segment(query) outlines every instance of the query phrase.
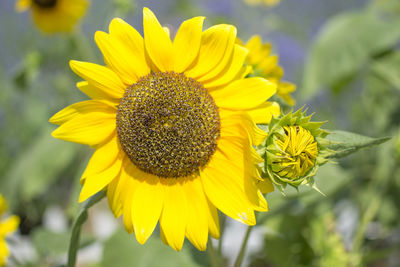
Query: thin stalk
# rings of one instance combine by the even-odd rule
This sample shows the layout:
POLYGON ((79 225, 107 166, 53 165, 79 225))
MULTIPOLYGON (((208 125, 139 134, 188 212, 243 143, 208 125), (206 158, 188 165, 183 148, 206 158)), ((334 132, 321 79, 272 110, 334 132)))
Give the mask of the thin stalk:
POLYGON ((218 243, 218 248, 217 250, 219 255, 222 255, 222 248, 223 238, 225 230, 226 219, 226 215, 222 213, 219 214, 221 214, 220 219, 220 237, 218 243))
POLYGON ((216 250, 215 250, 211 241, 211 237, 209 237, 207 247, 207 251, 209 259, 210 265, 210 266, 215 267, 221 267, 220 260, 219 256, 218 255, 216 250))
POLYGON ((84 222, 87 220, 88 216, 88 209, 92 206, 98 202, 105 196, 105 192, 102 191, 91 197, 84 205, 78 214, 73 224, 72 229, 70 241, 68 251, 68 258, 67 267, 75 267, 76 262, 76 258, 79 247, 79 242, 80 238, 81 228, 84 222))
POLYGON ((235 267, 240 267, 242 263, 244 258, 245 252, 247 245, 251 232, 254 227, 252 226, 248 226, 246 233, 244 238, 238 255, 235 261, 234 266, 235 267))

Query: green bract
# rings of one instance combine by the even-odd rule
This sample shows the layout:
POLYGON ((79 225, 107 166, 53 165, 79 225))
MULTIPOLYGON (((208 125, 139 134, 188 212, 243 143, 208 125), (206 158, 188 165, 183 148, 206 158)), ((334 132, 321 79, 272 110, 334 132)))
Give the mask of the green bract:
POLYGON ((279 189, 281 193, 288 184, 296 188, 302 184, 310 185, 315 187, 313 177, 316 173, 319 165, 327 162, 327 157, 331 152, 327 146, 329 142, 324 138, 330 133, 320 128, 325 122, 311 122, 310 120, 312 115, 306 116, 306 110, 302 108, 295 112, 284 115, 272 119, 269 125, 269 131, 265 146, 264 160, 265 164, 264 166, 267 176, 279 189))

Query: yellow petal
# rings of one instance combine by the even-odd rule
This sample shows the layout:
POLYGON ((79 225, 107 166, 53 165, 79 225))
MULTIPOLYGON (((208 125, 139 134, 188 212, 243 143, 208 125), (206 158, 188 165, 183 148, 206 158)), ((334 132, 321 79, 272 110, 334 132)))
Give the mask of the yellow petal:
POLYGON ((117 184, 114 197, 117 199, 124 199, 128 194, 125 189, 127 188, 131 188, 135 189, 132 192, 131 190, 132 196, 134 191, 137 187, 139 183, 138 179, 133 179, 134 175, 138 170, 137 168, 132 162, 129 158, 129 157, 125 155, 122 170, 120 175, 118 184, 117 184))
POLYGON ((194 17, 194 18, 184 21, 181 25, 175 37, 173 44, 175 58, 175 62, 174 71, 179 73, 180 72, 184 72, 191 64, 196 58, 198 54, 200 47, 202 31, 203 22, 206 17, 194 17))
POLYGON ((238 183, 238 181, 244 179, 244 173, 235 173, 230 169, 230 165, 219 164, 219 161, 213 156, 206 168, 202 170, 200 175, 207 198, 221 211, 234 219, 249 225, 255 225, 255 218, 252 206, 249 202, 245 193, 238 183))
POLYGON ((251 147, 248 140, 239 138, 230 138, 229 140, 221 138, 218 144, 218 149, 213 156, 217 165, 228 166, 224 170, 227 176, 230 176, 232 183, 236 182, 236 186, 240 189, 253 209, 259 211, 267 211, 269 206, 256 185, 258 172, 256 170, 255 162, 251 153, 251 147))
POLYGON ((278 80, 282 78, 283 72, 282 68, 278 66, 278 56, 276 55, 272 55, 274 56, 269 56, 262 59, 262 60, 257 66, 257 68, 262 70, 262 75, 266 77, 271 78, 276 77, 278 80))
POLYGON ((141 171, 132 169, 131 178, 139 181, 136 189, 133 195, 131 212, 132 216, 132 220, 137 241, 141 244, 144 244, 153 232, 160 217, 164 201, 164 188, 161 184, 159 178, 153 175, 145 173, 141 171))
POLYGON ((213 26, 203 32, 201 39, 201 44, 198 58, 196 62, 191 69, 188 70, 184 73, 188 76, 196 79, 206 74, 214 69, 221 61, 224 57, 227 52, 228 58, 235 42, 236 34, 236 30, 235 26, 222 24, 213 26))
POLYGON ((210 234, 213 238, 218 239, 220 238, 220 228, 219 221, 218 212, 215 206, 207 199, 208 207, 207 212, 208 210, 208 226, 210 234))
POLYGON ((76 84, 79 90, 94 100, 105 100, 113 104, 114 105, 119 104, 120 100, 120 98, 113 98, 108 95, 102 91, 86 81, 81 81, 76 84))
POLYGON ((232 57, 229 64, 225 64, 225 68, 217 75, 214 75, 217 77, 211 77, 215 79, 205 81, 201 81, 206 77, 202 77, 198 80, 203 83, 206 88, 217 87, 224 85, 232 81, 236 76, 237 78, 238 73, 242 70, 244 62, 248 53, 247 49, 239 45, 235 45, 233 52, 232 57))
POLYGON ((112 98, 118 99, 122 97, 125 91, 126 87, 122 82, 115 72, 106 67, 91 63, 72 60, 71 59, 70 64, 71 69, 79 76, 86 80, 104 94, 108 95, 111 99, 112 98))
POLYGON ((74 118, 79 115, 86 114, 94 112, 116 113, 116 107, 112 103, 102 100, 89 100, 87 101, 79 102, 71 105, 65 108, 58 112, 49 119, 49 123, 50 122, 54 124, 60 125, 74 118))
POLYGON ((146 75, 151 71, 146 61, 145 52, 144 41, 141 35, 131 26, 127 23, 121 19, 115 18, 110 22, 109 30, 112 42, 116 43, 126 57, 131 59, 130 64, 135 68, 134 72, 137 77, 141 77, 146 75))
MULTIPOLYGON (((233 42, 229 42, 226 48, 223 56, 220 62, 210 71, 206 74, 202 76, 197 78, 197 80, 204 83, 205 81, 210 80, 218 79, 220 75, 224 75, 223 74, 229 67, 233 59, 234 49, 235 46, 239 46, 233 42)), ((242 67, 244 62, 243 61, 241 65, 242 67)))
POLYGON ((269 193, 274 191, 274 187, 272 183, 269 179, 263 179, 262 181, 258 181, 257 185, 263 195, 264 194, 269 193))
POLYGON ((247 59, 247 63, 251 65, 257 65, 264 60, 270 56, 271 48, 272 48, 270 43, 267 43, 263 44, 260 35, 256 35, 249 39, 245 46, 251 51, 247 59))
POLYGON ((181 184, 176 181, 168 181, 172 179, 164 179, 163 184, 165 192, 165 197, 163 210, 160 219, 160 225, 165 235, 166 240, 173 249, 177 251, 181 250, 184 241, 185 235, 185 231, 187 223, 187 202, 186 197, 181 184))
POLYGON ((169 71, 173 70, 174 63, 173 60, 173 46, 171 41, 168 35, 162 27, 153 12, 147 8, 143 8, 143 20, 144 40, 146 49, 153 63, 158 67, 160 71, 169 71))
POLYGON ((89 162, 82 176, 81 180, 88 176, 90 176, 101 172, 108 168, 112 164, 114 163, 118 156, 121 150, 116 134, 104 143, 96 147, 96 149, 89 161, 89 162))
POLYGON ((260 35, 254 35, 247 41, 246 46, 249 50, 258 52, 262 51, 261 46, 262 48, 262 40, 260 35))
POLYGON ((232 112, 221 110, 220 109, 221 127, 221 138, 232 137, 246 138, 248 137, 253 145, 258 145, 262 143, 266 138, 267 134, 256 126, 254 122, 251 118, 247 113, 239 112, 232 112))
POLYGON ((4 220, 0 222, 0 239, 4 237, 9 234, 10 234, 16 230, 17 230, 20 221, 19 217, 14 215, 15 216, 11 216, 4 220))
POLYGON ((0 239, 0 266, 5 266, 6 262, 7 257, 8 259, 9 253, 5 239, 0 239))
POLYGON ((115 112, 114 114, 95 112, 84 114, 85 115, 79 115, 58 127, 55 131, 52 132, 52 136, 59 139, 72 142, 94 146, 104 142, 108 138, 115 132, 116 125, 115 124, 115 112))
POLYGON ((256 124, 268 124, 272 118, 278 116, 280 113, 280 107, 278 103, 276 102, 265 102, 258 107, 254 109, 248 110, 246 111, 250 116, 256 124))
MULTIPOLYGON (((129 207, 131 210, 131 203, 126 203, 125 197, 132 196, 134 191, 136 187, 137 181, 134 179, 132 179, 131 172, 131 168, 134 167, 132 163, 129 158, 125 155, 123 158, 122 169, 118 178, 113 180, 107 188, 107 196, 109 204, 115 216, 117 217, 121 216, 123 212, 121 207, 124 206, 124 214, 125 214, 125 209, 129 207)), ((128 228, 133 230, 133 224, 131 223, 128 228)), ((126 222, 132 220, 128 218, 124 218, 126 222)), ((130 213, 130 210, 126 212, 130 213)))
POLYGON ((243 110, 255 108, 265 102, 270 97, 275 94, 276 90, 276 85, 262 78, 256 77, 248 78, 235 81, 223 88, 216 90, 210 91, 211 96, 213 97, 218 107, 236 110, 243 110))
POLYGON ((114 197, 116 190, 116 188, 118 184, 120 179, 115 179, 111 181, 107 188, 107 198, 109 206, 115 217, 115 218, 119 218, 122 214, 122 205, 120 199, 114 197))
POLYGON ((126 194, 125 198, 122 199, 123 203, 122 208, 123 206, 123 223, 126 230, 130 234, 134 232, 134 227, 132 219, 132 205, 133 193, 135 189, 136 188, 127 187, 129 188, 125 188, 126 194))
POLYGON ((162 241, 165 245, 169 245, 166 239, 165 234, 162 228, 160 228, 160 236, 162 241))
POLYGON ((204 194, 201 182, 200 183, 199 177, 192 179, 188 179, 186 183, 183 184, 183 188, 185 193, 188 204, 187 213, 187 220, 186 235, 189 240, 198 250, 202 251, 206 250, 206 246, 208 238, 208 207, 207 200, 204 194))
POLYGON ((277 95, 283 99, 287 104, 291 106, 295 105, 296 101, 295 100, 290 94, 296 90, 296 85, 293 84, 288 82, 279 82, 278 85, 277 91, 277 95))
POLYGON ((103 172, 90 175, 85 178, 85 181, 79 197, 79 203, 84 201, 98 192, 102 190, 115 178, 119 175, 122 166, 123 158, 122 152, 112 165, 111 165, 106 169, 103 172))
POLYGON ((106 33, 98 30, 95 34, 95 40, 97 45, 103 54, 104 60, 109 67, 115 72, 126 85, 131 85, 137 81, 140 77, 136 74, 135 63, 135 58, 130 57, 130 55, 124 52, 125 48, 117 42, 113 42, 112 38, 106 33))
POLYGON ((166 33, 169 38, 170 38, 170 29, 168 27, 164 26, 163 29, 166 33))

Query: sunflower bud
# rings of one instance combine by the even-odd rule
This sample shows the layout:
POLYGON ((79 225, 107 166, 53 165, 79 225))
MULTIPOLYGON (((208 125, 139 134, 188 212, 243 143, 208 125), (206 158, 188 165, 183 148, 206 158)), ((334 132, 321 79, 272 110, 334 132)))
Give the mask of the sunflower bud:
POLYGON ((271 180, 282 192, 287 184, 291 185, 296 188, 302 184, 313 185, 314 182, 312 178, 316 173, 319 166, 328 160, 323 155, 327 155, 328 149, 323 145, 326 143, 324 138, 328 135, 327 131, 320 129, 321 125, 325 122, 310 122, 311 116, 306 116, 306 112, 301 109, 296 112, 287 114, 272 120, 269 126, 269 133, 266 141, 265 164, 265 169, 268 176, 271 180))

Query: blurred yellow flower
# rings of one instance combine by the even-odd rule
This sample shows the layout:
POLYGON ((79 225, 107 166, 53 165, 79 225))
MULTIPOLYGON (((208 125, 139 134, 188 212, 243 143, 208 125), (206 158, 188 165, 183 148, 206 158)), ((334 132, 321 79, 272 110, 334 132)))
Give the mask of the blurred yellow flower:
MULTIPOLYGON (((7 235, 13 232, 18 228, 19 222, 19 218, 16 216, 12 216, 0 221, 0 266, 5 266, 9 253, 5 239, 7 235)), ((1 194, 0 195, 0 220, 7 209, 7 205, 5 200, 1 194)))
POLYGON ((245 2, 249 5, 262 5, 271 6, 275 6, 279 4, 281 0, 245 0, 245 2))
POLYGON ((74 26, 85 13, 88 5, 88 0, 18 0, 15 7, 18 12, 22 12, 28 10, 28 9, 32 11, 33 19, 36 24, 43 32, 50 33, 69 32, 73 30, 74 26))
POLYGON ((183 21, 172 42, 168 33, 160 24, 152 11, 144 7, 143 14, 144 38, 126 22, 118 18, 111 21, 108 34, 99 30, 95 35, 95 40, 104 57, 106 66, 85 62, 71 61, 70 65, 73 71, 85 80, 77 84, 78 88, 93 99, 71 105, 53 116, 49 121, 61 126, 52 133, 55 138, 88 145, 96 149, 82 177, 83 187, 80 194, 80 201, 84 201, 103 189, 107 189, 107 197, 111 208, 116 217, 122 216, 126 230, 130 233, 134 232, 139 243, 143 244, 151 235, 159 220, 162 240, 176 250, 181 250, 185 237, 199 250, 205 250, 209 233, 215 238, 219 237, 218 209, 232 218, 249 225, 256 224, 254 211, 268 211, 268 206, 256 182, 261 181, 263 192, 274 190, 270 180, 262 180, 256 165, 263 161, 254 149, 267 135, 257 127, 255 123, 268 123, 277 108, 276 104, 265 101, 276 93, 276 85, 260 77, 245 78, 250 69, 243 65, 248 52, 243 46, 235 44, 236 30, 235 26, 222 24, 213 26, 203 31, 204 16, 183 21))
MULTIPOLYGON (((277 95, 283 99, 288 105, 293 106, 295 102, 294 98, 289 94, 296 90, 296 86, 293 84, 285 81, 281 81, 284 74, 283 70, 278 64, 278 55, 271 55, 271 43, 262 43, 261 37, 259 35, 255 35, 249 39, 245 46, 249 51, 246 61, 247 64, 253 67, 253 75, 263 77, 276 84, 277 84, 277 95)), ((242 43, 239 39, 237 43, 242 43)))

